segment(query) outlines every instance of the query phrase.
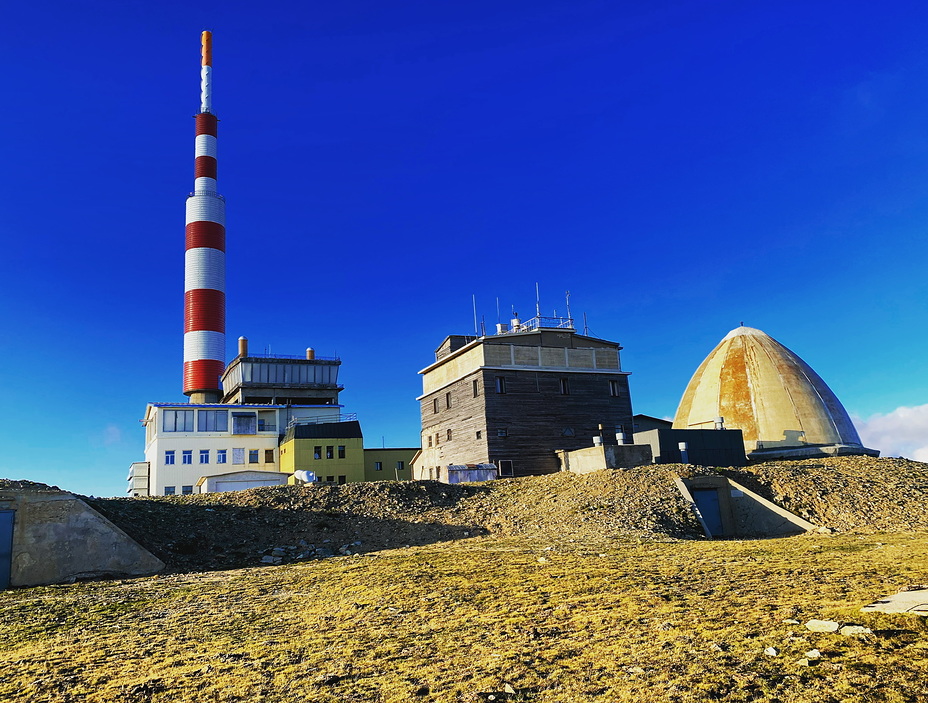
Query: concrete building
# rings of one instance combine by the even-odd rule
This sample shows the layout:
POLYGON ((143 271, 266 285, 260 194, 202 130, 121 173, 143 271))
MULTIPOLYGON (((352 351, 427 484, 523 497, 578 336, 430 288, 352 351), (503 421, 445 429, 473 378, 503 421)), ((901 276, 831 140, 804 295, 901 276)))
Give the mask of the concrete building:
POLYGON ((760 330, 742 326, 728 333, 696 370, 683 395, 673 423, 674 429, 710 429, 723 423, 726 428, 741 430, 748 459, 855 454, 879 455, 877 451, 863 447, 857 432, 840 401, 820 377, 797 355, 760 330))
POLYGON ((502 477, 551 473, 560 469, 556 450, 571 450, 592 446, 594 437, 604 433, 609 441, 618 430, 631 434, 632 415, 627 373, 620 368, 620 344, 576 333, 571 319, 538 316, 524 323, 516 317, 510 326, 498 325, 497 334, 477 337, 454 335, 447 337, 435 353, 435 362, 420 372, 423 378, 423 393, 420 397, 422 452, 414 459, 414 479, 439 479, 450 466, 494 464, 502 477))

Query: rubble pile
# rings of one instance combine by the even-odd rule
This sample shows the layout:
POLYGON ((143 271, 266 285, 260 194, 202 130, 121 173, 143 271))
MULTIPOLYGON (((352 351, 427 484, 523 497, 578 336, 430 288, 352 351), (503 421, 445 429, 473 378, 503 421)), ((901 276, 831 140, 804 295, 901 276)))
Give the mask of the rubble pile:
POLYGON ((759 463, 739 470, 717 470, 813 523, 839 531, 872 532, 928 531, 928 464, 901 458, 876 458, 864 456, 846 456, 830 458, 759 463))
POLYGON ((429 481, 266 487, 237 492, 151 498, 86 500, 176 571, 207 570, 282 563, 488 535, 531 535, 546 539, 579 541, 628 536, 655 538, 698 538, 703 535, 692 513, 673 485, 674 476, 718 472, 822 527, 840 531, 928 531, 928 464, 893 458, 841 457, 815 460, 770 462, 738 469, 720 469, 679 465, 658 465, 580 475, 565 473, 463 485, 447 485, 429 481))

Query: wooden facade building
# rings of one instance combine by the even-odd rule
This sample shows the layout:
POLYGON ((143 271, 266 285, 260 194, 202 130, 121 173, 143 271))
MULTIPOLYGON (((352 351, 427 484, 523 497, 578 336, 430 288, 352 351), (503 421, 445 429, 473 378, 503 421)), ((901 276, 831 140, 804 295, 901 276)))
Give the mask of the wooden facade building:
POLYGON ((554 450, 590 447, 602 424, 605 443, 615 443, 616 431, 632 432, 632 413, 627 374, 620 369, 620 344, 579 334, 561 318, 534 318, 523 325, 516 319, 513 330, 503 329, 500 334, 477 337, 451 335, 435 352, 436 362, 419 372, 423 377, 423 395, 419 397, 421 413, 421 454, 414 460, 413 477, 419 479, 438 478, 440 468, 453 465, 495 463, 501 476, 518 476, 551 473, 560 469, 554 450))

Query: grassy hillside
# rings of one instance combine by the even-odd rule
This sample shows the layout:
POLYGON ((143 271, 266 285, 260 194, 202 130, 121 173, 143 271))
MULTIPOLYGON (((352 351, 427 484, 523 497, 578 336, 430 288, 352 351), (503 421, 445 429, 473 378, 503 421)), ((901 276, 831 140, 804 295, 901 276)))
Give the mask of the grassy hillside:
POLYGON ((738 475, 818 522, 831 514, 836 532, 773 540, 711 541, 696 538, 691 516, 666 486, 670 468, 506 481, 487 486, 392 484, 300 489, 259 489, 233 494, 95 503, 168 557, 173 573, 151 578, 16 590, 0 592, 0 701, 188 701, 424 701, 467 703, 486 701, 816 701, 928 701, 928 629, 922 617, 860 613, 861 606, 910 584, 928 582, 928 520, 920 484, 927 467, 910 461, 839 459, 826 461, 827 479, 811 462, 753 467, 738 475), (254 563, 267 547, 297 541, 351 545, 359 554, 273 566, 230 568, 236 562, 254 563), (807 631, 802 623, 814 618, 866 625, 872 633, 852 636, 807 631), (197 572, 208 560, 224 570, 197 572))

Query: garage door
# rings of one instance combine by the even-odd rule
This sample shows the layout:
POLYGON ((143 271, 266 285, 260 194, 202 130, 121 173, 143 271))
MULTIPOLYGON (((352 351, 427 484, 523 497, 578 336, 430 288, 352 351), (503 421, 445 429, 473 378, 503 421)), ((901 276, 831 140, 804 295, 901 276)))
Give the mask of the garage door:
POLYGON ((215 489, 216 492, 224 492, 240 490, 257 487, 282 485, 279 481, 271 480, 254 480, 250 481, 217 481, 215 489))

